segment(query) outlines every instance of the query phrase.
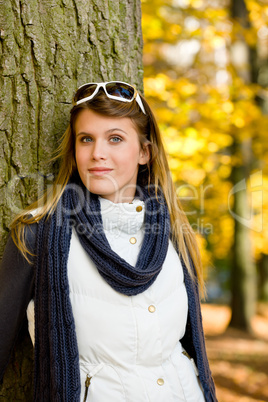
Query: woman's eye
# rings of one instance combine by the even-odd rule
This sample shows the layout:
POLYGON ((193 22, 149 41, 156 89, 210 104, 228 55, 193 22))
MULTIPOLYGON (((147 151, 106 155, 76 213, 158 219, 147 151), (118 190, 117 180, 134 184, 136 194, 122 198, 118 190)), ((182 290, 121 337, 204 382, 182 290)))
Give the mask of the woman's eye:
POLYGON ((92 138, 88 137, 82 137, 81 141, 84 143, 91 142, 92 142, 92 138))
POLYGON ((112 141, 110 142, 117 143, 122 141, 122 138, 120 137, 115 136, 117 137, 112 137, 110 140, 112 141))

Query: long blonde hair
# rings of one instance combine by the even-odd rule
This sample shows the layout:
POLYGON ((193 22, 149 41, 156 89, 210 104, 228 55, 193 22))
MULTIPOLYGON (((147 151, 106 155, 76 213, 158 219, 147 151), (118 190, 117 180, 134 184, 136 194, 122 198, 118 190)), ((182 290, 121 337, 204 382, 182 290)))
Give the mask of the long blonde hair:
POLYGON ((68 127, 62 138, 57 154, 57 158, 60 159, 60 165, 59 172, 51 189, 45 192, 43 196, 28 207, 14 219, 11 225, 13 239, 24 256, 28 261, 31 254, 26 245, 25 232, 26 226, 37 222, 53 213, 69 180, 77 170, 75 156, 75 122, 82 109, 89 109, 103 116, 117 117, 130 117, 136 128, 139 136, 141 148, 145 143, 149 144, 150 152, 150 160, 147 166, 140 166, 137 181, 137 185, 153 184, 157 189, 160 188, 165 198, 170 215, 173 243, 178 249, 193 280, 195 280, 191 267, 190 259, 193 261, 201 294, 204 295, 204 285, 202 265, 195 234, 183 210, 180 202, 176 195, 175 188, 171 176, 166 155, 161 137, 160 132, 153 113, 145 99, 141 96, 146 113, 142 113, 136 101, 129 103, 125 103, 110 99, 100 90, 98 94, 91 100, 72 107, 70 114, 70 122, 68 127), (35 210, 34 214, 30 213, 35 210))

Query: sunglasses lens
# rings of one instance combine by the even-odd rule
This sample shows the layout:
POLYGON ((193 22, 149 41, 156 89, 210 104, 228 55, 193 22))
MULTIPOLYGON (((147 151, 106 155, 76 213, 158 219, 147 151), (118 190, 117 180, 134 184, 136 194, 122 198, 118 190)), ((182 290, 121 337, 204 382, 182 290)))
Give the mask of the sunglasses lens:
POLYGON ((106 86, 107 93, 112 96, 115 96, 126 99, 131 100, 134 98, 135 91, 134 88, 126 84, 120 83, 108 83, 106 86))
POLYGON ((90 96, 93 94, 97 87, 97 84, 92 83, 92 84, 83 85, 82 87, 78 89, 75 95, 74 101, 76 102, 82 99, 90 96))

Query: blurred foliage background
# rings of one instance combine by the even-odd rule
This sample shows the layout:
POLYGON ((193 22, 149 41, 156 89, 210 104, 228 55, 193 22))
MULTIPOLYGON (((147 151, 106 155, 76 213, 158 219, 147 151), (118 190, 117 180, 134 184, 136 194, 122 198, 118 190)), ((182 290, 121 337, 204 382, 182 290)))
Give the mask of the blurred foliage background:
POLYGON ((268 302, 268 228, 265 224, 268 214, 267 184, 268 180, 268 143, 267 139, 268 117, 268 3, 264 0, 142 0, 142 15, 144 46, 144 88, 145 94, 157 117, 164 139, 171 169, 178 193, 193 229, 197 234, 200 245, 208 287, 208 301, 230 302, 233 310, 232 325, 251 332, 251 322, 257 299, 268 302))

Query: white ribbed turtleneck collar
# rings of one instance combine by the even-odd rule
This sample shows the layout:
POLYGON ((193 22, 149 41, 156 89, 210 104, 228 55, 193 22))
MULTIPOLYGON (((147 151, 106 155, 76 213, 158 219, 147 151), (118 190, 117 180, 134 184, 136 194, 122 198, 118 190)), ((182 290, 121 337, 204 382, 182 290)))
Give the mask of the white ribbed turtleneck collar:
POLYGON ((144 220, 144 212, 145 214, 144 202, 138 199, 134 199, 132 203, 113 203, 112 201, 99 197, 100 202, 103 225, 105 230, 112 231, 119 230, 131 235, 137 233, 141 228, 143 224, 144 220))

